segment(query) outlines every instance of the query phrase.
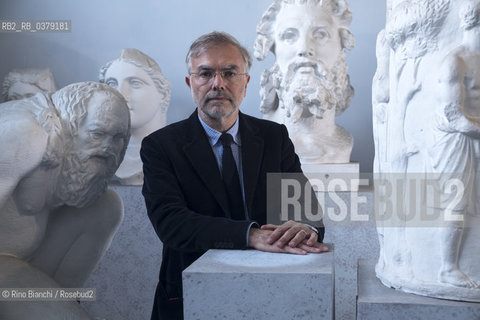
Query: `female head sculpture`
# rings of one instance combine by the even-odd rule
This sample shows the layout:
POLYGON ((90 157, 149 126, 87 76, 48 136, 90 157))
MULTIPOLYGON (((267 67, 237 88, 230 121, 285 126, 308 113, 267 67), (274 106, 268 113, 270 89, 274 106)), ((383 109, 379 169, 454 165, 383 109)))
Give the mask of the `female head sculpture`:
POLYGON ((124 161, 116 173, 114 180, 122 184, 140 185, 143 181, 142 166, 139 155, 141 141, 145 136, 166 125, 166 120, 171 90, 169 81, 164 77, 159 66, 151 57, 136 49, 126 47, 117 59, 109 62, 100 69, 99 81, 116 89, 125 97, 130 111, 131 123, 131 138, 124 161))

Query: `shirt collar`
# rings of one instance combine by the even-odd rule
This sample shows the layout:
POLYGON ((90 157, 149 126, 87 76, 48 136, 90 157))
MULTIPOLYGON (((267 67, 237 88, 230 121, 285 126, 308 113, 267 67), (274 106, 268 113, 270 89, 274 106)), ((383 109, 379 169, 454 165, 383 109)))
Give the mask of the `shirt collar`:
MULTIPOLYGON (((199 118, 200 122, 206 133, 210 143, 213 147, 217 143, 222 133, 212 128, 208 125, 201 119, 199 115, 198 116, 198 120, 199 118)), ((237 119, 234 124, 226 133, 228 133, 233 136, 233 140, 237 145, 241 146, 241 141, 239 131, 239 125, 238 116, 237 119)))

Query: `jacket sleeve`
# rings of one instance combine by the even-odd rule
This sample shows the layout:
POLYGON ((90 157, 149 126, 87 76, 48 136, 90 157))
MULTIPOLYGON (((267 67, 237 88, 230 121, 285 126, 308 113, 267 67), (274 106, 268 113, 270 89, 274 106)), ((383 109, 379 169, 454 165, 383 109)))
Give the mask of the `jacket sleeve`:
MULTIPOLYGON (((299 158, 295 152, 293 143, 289 137, 287 129, 285 125, 281 125, 282 137, 282 172, 287 173, 299 173, 298 179, 300 180, 300 184, 306 188, 310 188, 312 198, 310 202, 306 202, 312 204, 311 212, 317 212, 322 210, 315 194, 316 194, 312 187, 308 181, 307 177, 303 174, 299 158)), ((318 242, 323 242, 325 232, 325 228, 323 220, 315 222, 307 221, 298 221, 315 227, 318 231, 318 242)), ((302 217, 305 217, 305 209, 306 203, 302 201, 302 217)), ((304 199, 303 195, 300 199, 304 199)))
POLYGON ((142 191, 145 201, 148 215, 155 230, 163 244, 177 250, 187 252, 203 251, 216 248, 233 249, 245 249, 247 242, 247 231, 250 225, 250 221, 237 221, 223 217, 221 213, 213 213, 197 212, 189 208, 183 193, 182 183, 189 183, 186 181, 180 182, 175 172, 173 161, 168 155, 161 142, 150 137, 143 139, 140 153, 143 164, 144 176, 144 183, 142 191))

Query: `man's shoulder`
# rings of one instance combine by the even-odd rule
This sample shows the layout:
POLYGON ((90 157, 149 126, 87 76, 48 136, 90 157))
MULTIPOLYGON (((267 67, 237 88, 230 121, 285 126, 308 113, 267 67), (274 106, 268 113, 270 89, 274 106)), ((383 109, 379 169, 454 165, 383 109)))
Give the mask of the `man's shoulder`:
POLYGON ((253 133, 261 136, 265 139, 272 141, 281 141, 280 137, 288 136, 288 132, 286 127, 282 124, 269 120, 257 118, 246 114, 241 114, 241 123, 243 122, 243 125, 241 124, 242 130, 246 129, 253 133))
POLYGON ((48 129, 54 126, 50 123, 54 121, 60 126, 58 116, 47 108, 40 109, 29 100, 25 99, 23 100, 16 100, 3 103, 0 109, 0 122, 2 129, 2 135, 9 133, 14 134, 18 140, 28 138, 38 138, 38 133, 43 132, 47 134, 48 129))
POLYGON ((249 115, 242 113, 241 116, 243 118, 247 125, 261 129, 266 130, 281 130, 286 127, 285 126, 276 122, 269 120, 259 118, 249 115))

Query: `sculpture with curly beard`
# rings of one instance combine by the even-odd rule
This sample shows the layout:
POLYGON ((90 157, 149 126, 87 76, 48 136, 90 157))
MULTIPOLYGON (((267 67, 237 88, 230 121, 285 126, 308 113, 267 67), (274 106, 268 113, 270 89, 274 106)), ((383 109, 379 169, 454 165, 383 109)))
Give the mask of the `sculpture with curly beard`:
POLYGON ((255 45, 255 56, 262 61, 271 50, 276 56, 276 64, 262 75, 260 95, 262 99, 260 109, 266 119, 272 120, 286 125, 302 164, 339 163, 348 163, 353 146, 353 138, 345 129, 335 123, 335 116, 341 114, 349 105, 353 97, 353 90, 349 80, 345 58, 345 49, 353 49, 353 37, 348 29, 352 17, 347 4, 344 0, 313 1, 276 0, 267 10, 257 28, 257 39, 255 45))

